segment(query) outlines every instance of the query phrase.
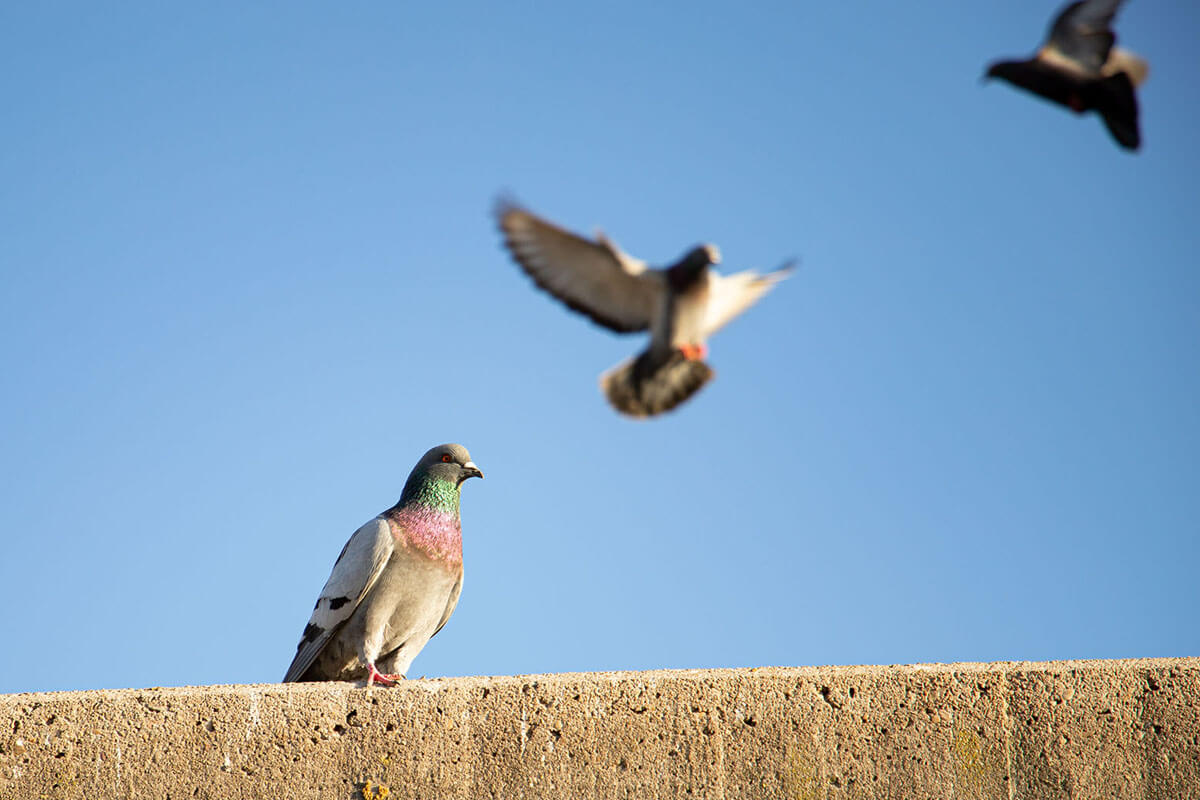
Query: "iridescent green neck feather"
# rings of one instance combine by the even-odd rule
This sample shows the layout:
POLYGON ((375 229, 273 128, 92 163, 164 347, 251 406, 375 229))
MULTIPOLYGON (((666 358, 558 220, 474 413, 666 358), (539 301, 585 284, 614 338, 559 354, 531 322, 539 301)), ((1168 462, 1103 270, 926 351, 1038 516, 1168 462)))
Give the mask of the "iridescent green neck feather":
POLYGON ((443 513, 452 514, 457 518, 460 510, 460 488, 453 482, 424 475, 411 477, 406 484, 397 506, 402 508, 415 503, 443 513))
POLYGON ((462 565, 462 544, 459 511, 460 489, 454 482, 423 475, 411 478, 403 491, 400 501, 384 515, 388 522, 393 536, 401 546, 415 548, 436 560, 452 565, 462 565))

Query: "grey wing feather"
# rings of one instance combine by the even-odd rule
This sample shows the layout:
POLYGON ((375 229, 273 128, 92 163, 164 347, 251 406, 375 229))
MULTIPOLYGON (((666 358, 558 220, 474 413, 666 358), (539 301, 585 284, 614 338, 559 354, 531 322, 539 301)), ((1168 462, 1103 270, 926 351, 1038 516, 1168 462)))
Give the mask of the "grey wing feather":
POLYGON ((448 599, 446 608, 438 624, 430 638, 438 633, 445 625, 455 609, 460 596, 463 580, 461 575, 451 591, 448 599))
POLYGON ((602 235, 591 241, 563 229, 507 201, 501 201, 496 207, 496 216, 507 247, 516 261, 538 286, 556 297, 570 308, 587 316, 597 323, 618 332, 640 331, 649 327, 659 301, 661 282, 656 272, 648 269, 644 263, 621 251, 613 242, 602 235))
POLYGON ((1115 41, 1111 26, 1122 0, 1080 0, 1069 5, 1053 22, 1047 44, 1091 73, 1099 73, 1106 61, 1115 41))
POLYGON ((297 649, 297 653, 284 678, 284 683, 299 680, 313 663, 331 638, 353 614, 378 579, 392 552, 394 545, 388 523, 381 517, 377 517, 358 529, 343 548, 320 595, 297 649))

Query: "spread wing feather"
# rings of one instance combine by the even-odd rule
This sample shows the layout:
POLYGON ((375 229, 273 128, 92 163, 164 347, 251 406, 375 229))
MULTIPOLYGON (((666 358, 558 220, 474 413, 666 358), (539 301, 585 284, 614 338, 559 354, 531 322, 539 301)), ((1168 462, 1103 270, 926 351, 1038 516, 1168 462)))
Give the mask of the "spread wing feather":
POLYGON ((752 270, 725 276, 713 274, 710 280, 709 297, 704 320, 704 332, 706 337, 711 335, 745 311, 778 283, 790 274, 795 267, 790 262, 779 269, 762 276, 752 270))
POLYGON ((1115 41, 1111 26, 1122 0, 1081 0, 1068 5, 1052 23, 1047 45, 1065 57, 1075 62, 1088 73, 1099 74, 1106 62, 1115 41))
POLYGON ((643 262, 630 256, 601 234, 591 241, 565 230, 510 203, 502 201, 497 208, 497 219, 507 247, 516 261, 538 286, 556 297, 570 308, 615 331, 624 333, 644 330, 649 327, 662 290, 661 278, 643 262))

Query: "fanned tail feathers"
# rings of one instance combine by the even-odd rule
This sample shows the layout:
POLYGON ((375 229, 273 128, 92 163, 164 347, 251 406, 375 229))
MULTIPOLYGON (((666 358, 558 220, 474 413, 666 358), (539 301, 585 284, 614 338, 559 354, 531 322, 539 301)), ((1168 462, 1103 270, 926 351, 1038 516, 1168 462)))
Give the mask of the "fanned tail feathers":
POLYGON ((660 365, 654 364, 648 351, 635 358, 624 362, 601 376, 601 387, 611 405, 621 413, 637 418, 653 416, 671 410, 689 398, 714 377, 714 371, 703 361, 687 359, 679 350, 673 350, 668 360, 660 365))

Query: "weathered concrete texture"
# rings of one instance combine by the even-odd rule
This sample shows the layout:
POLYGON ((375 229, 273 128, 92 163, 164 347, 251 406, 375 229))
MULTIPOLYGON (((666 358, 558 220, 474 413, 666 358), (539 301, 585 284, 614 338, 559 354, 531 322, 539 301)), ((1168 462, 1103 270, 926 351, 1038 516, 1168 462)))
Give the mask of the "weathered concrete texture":
POLYGON ((1200 659, 1151 659, 1123 661, 607 673, 411 681, 396 689, 361 689, 348 684, 233 686, 12 695, 0 697, 0 798, 497 798, 631 797, 646 798, 1031 798, 1200 798, 1200 659))

